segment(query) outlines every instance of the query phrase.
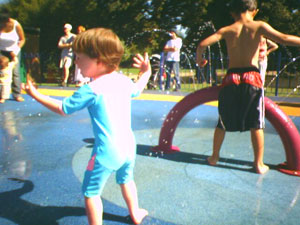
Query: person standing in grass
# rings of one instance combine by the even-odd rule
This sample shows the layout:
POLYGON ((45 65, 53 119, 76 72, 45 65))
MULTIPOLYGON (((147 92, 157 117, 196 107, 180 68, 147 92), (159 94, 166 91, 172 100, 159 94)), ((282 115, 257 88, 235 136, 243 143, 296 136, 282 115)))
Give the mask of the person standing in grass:
POLYGON ((64 87, 67 86, 71 67, 73 62, 74 55, 72 47, 73 42, 76 36, 75 34, 71 33, 72 27, 72 25, 67 23, 67 24, 64 25, 64 34, 59 40, 58 44, 58 48, 61 49, 61 57, 59 66, 62 70, 62 73, 63 77, 61 85, 64 87))
POLYGON ((166 44, 164 48, 164 52, 167 52, 166 61, 165 60, 166 66, 166 73, 167 77, 166 81, 165 90, 169 90, 172 82, 171 75, 172 72, 174 72, 175 86, 175 91, 177 91, 181 88, 180 75, 180 50, 182 46, 182 38, 178 37, 174 29, 169 33, 171 37, 171 38, 166 44))
MULTIPOLYGON (((82 77, 84 76, 82 75, 80 70, 76 64, 75 66, 75 71, 74 80, 76 83, 75 87, 81 87, 82 85, 87 83, 90 82, 90 78, 86 77, 82 77)), ((79 34, 85 31, 87 29, 84 26, 80 25, 77 28, 77 34, 79 34)), ((76 55, 75 56, 76 58, 76 55)))

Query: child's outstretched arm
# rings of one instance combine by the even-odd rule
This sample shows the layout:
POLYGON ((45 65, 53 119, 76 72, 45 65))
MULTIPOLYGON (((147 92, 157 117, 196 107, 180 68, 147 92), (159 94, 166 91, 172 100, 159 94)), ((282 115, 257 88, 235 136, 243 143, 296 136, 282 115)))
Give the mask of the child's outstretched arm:
POLYGON ((61 115, 65 115, 65 114, 62 109, 62 101, 55 99, 51 98, 40 93, 38 91, 34 86, 32 81, 28 76, 27 78, 27 82, 25 88, 25 90, 27 93, 29 95, 37 101, 52 111, 61 115))
POLYGON ((139 89, 141 93, 145 87, 146 86, 151 75, 151 65, 149 60, 148 53, 146 53, 145 52, 144 57, 142 55, 138 54, 133 58, 134 62, 133 66, 140 69, 140 73, 141 75, 138 81, 137 80, 138 89, 139 89))
POLYGON ((263 36, 276 42, 284 45, 293 46, 300 46, 300 37, 293 35, 282 33, 276 30, 267 23, 261 21, 260 28, 260 30, 263 36))
POLYGON ((203 67, 207 64, 207 60, 203 59, 202 56, 206 48, 211 45, 219 41, 223 38, 223 33, 224 27, 222 30, 222 28, 215 33, 205 39, 200 42, 197 48, 196 53, 196 60, 197 64, 201 67, 203 67))

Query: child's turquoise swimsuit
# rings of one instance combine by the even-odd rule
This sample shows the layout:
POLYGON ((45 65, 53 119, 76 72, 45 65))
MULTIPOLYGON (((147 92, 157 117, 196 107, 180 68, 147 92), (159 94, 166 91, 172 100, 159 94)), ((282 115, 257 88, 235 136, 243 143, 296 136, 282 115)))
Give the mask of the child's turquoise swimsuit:
POLYGON ((131 98, 140 94, 135 83, 125 76, 114 72, 114 73, 102 76, 89 84, 83 86, 70 97, 63 99, 62 109, 67 115, 87 107, 91 118, 95 140, 91 158, 88 164, 83 184, 83 191, 85 196, 90 197, 101 194, 104 185, 110 174, 116 170, 117 183, 126 183, 133 179, 133 170, 136 152, 136 145, 134 135, 131 126, 131 98))

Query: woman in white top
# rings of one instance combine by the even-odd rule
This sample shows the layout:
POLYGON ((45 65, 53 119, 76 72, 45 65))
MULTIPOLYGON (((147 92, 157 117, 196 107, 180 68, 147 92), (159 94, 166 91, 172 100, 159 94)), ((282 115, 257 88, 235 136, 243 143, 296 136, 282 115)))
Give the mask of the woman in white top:
MULTIPOLYGON (((25 43, 25 37, 23 29, 20 23, 14 19, 10 18, 9 14, 7 10, 2 10, 0 13, 0 50, 1 54, 7 56, 11 61, 18 57, 21 49, 25 43)), ((20 65, 21 64, 17 63, 14 68, 13 72, 12 83, 12 88, 13 96, 16 101, 24 101, 21 95, 20 76, 20 65)))

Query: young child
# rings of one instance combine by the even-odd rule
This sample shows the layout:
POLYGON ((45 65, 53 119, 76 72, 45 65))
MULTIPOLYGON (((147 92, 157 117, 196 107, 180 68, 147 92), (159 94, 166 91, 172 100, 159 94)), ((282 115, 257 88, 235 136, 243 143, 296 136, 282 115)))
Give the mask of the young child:
POLYGON ((207 47, 225 38, 229 59, 229 67, 226 75, 223 80, 222 88, 219 94, 219 121, 214 134, 213 152, 212 156, 207 159, 211 165, 215 165, 219 159, 219 152, 225 136, 225 131, 243 131, 250 130, 252 143, 254 152, 254 166, 257 173, 262 174, 267 172, 269 167, 263 163, 264 145, 264 135, 263 131, 264 125, 264 114, 263 83, 258 68, 259 46, 260 41, 263 36, 278 43, 294 46, 300 46, 300 38, 292 35, 284 34, 274 29, 268 24, 262 21, 253 21, 257 11, 257 4, 256 0, 233 0, 230 4, 231 13, 235 21, 233 24, 222 28, 207 38, 200 42, 197 51, 197 64, 203 67, 207 62, 202 58, 202 54, 207 47))
POLYGON ((260 74, 262 78, 263 85, 264 85, 268 62, 268 56, 269 54, 277 49, 278 49, 278 45, 272 41, 263 37, 262 37, 260 42, 259 45, 259 51, 258 64, 260 72, 260 74))
POLYGON ((85 77, 90 77, 93 81, 81 87, 71 96, 59 101, 53 99, 40 94, 34 87, 29 79, 26 85, 26 92, 39 102, 51 110, 62 115, 69 114, 87 107, 91 118, 95 140, 93 151, 85 173, 82 190, 85 197, 85 202, 88 220, 90 225, 102 224, 102 218, 103 208, 100 196, 107 180, 112 172, 116 172, 116 181, 120 186, 125 201, 128 207, 131 218, 135 224, 139 224, 148 214, 147 210, 139 208, 138 201, 137 191, 133 176, 133 171, 136 153, 136 145, 134 135, 131 126, 131 98, 140 94, 146 85, 151 74, 151 66, 146 52, 144 57, 138 54, 134 59, 134 67, 139 68, 142 75, 138 81, 134 83, 127 77, 116 72, 124 51, 123 46, 117 35, 108 29, 102 28, 94 28, 79 34, 74 41, 73 48, 77 56, 75 62, 85 77))
MULTIPOLYGON (((80 70, 76 64, 75 67, 74 79, 76 83, 75 87, 80 87, 84 84, 88 83, 91 80, 87 77, 83 77, 80 70)), ((84 26, 80 25, 77 28, 77 34, 81 34, 80 33, 85 31, 87 29, 84 26)), ((75 57, 76 59, 76 54, 75 57)))
POLYGON ((0 103, 5 103, 5 100, 9 98, 11 90, 12 77, 13 69, 17 62, 17 58, 15 56, 11 62, 10 62, 8 57, 1 55, 0 56, 0 89, 1 87, 0 96, 0 103))

